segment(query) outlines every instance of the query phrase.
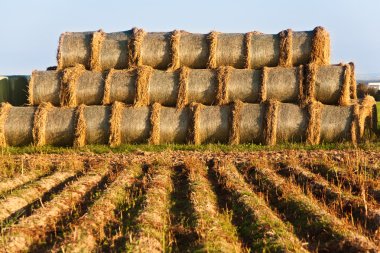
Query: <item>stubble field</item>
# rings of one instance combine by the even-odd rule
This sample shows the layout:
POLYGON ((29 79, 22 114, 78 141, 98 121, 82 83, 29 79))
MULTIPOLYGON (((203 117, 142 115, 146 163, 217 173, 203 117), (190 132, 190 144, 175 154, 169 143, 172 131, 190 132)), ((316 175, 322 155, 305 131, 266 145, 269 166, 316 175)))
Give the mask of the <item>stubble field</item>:
POLYGON ((233 252, 285 252, 378 252, 380 237, 380 153, 376 151, 351 150, 343 151, 323 151, 287 150, 282 151, 232 152, 190 151, 169 151, 157 152, 139 151, 123 154, 108 153, 99 155, 92 153, 1 155, 0 160, 0 219, 1 227, 0 252, 32 251, 37 252, 83 252, 96 251, 183 252, 206 251, 233 252))

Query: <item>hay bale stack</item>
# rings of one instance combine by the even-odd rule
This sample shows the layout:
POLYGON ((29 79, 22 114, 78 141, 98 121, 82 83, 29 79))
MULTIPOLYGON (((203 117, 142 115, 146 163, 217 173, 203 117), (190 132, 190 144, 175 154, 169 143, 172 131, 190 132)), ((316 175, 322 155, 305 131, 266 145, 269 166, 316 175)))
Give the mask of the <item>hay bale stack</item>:
POLYGON ((75 106, 80 104, 93 105, 108 104, 118 101, 133 105, 136 101, 143 105, 159 103, 165 106, 176 106, 180 108, 192 102, 196 102, 208 105, 220 105, 229 103, 236 100, 240 100, 247 103, 256 103, 271 99, 287 103, 304 103, 315 100, 324 104, 337 105, 348 105, 350 101, 350 96, 355 89, 349 89, 353 80, 351 68, 351 64, 343 65, 317 66, 311 65, 286 68, 285 67, 265 68, 261 70, 238 69, 223 67, 214 70, 206 69, 191 69, 183 68, 174 72, 155 70, 145 66, 130 70, 112 70, 106 73, 91 71, 84 71, 68 82, 63 78, 70 70, 84 68, 79 66, 60 71, 34 71, 32 75, 29 90, 30 105, 38 105, 44 102, 49 102, 56 106, 61 105, 70 106, 66 101, 74 101, 71 105, 75 106), (138 99, 137 92, 143 92, 138 99), (73 97, 73 99, 64 99, 67 97, 73 97), (73 89, 66 89, 69 85, 73 89), (142 96, 145 101, 140 101, 142 96))
POLYGON ((176 31, 164 33, 160 32, 148 32, 135 28, 129 31, 110 33, 105 33, 100 30, 96 32, 83 32, 77 33, 69 32, 61 34, 58 50, 57 60, 59 70, 81 64, 92 70, 125 69, 141 65, 147 65, 157 69, 176 69, 182 66, 198 69, 209 68, 215 68, 219 66, 231 66, 237 68, 256 68, 280 66, 297 66, 302 64, 313 63, 325 65, 330 63, 330 42, 329 35, 323 27, 317 27, 313 31, 299 32, 294 32, 289 29, 274 35, 264 34, 258 32, 240 33, 224 33, 212 32, 208 34, 196 34, 183 31, 176 31))
POLYGON ((367 97, 362 103, 344 107, 325 105, 315 102, 303 108, 296 105, 270 100, 266 103, 252 104, 237 102, 228 105, 218 106, 205 106, 196 104, 180 109, 169 107, 163 107, 156 103, 152 106, 133 107, 117 102, 112 106, 80 106, 76 108, 60 107, 53 107, 49 104, 44 103, 37 107, 11 107, 6 104, 2 104, 0 117, 1 133, 3 146, 9 145, 13 146, 30 144, 41 145, 69 146, 75 144, 79 146, 87 144, 108 144, 115 146, 125 143, 141 143, 148 142, 153 144, 176 143, 193 143, 197 144, 208 143, 261 143, 270 145, 286 142, 307 142, 313 144, 324 142, 334 142, 346 140, 361 141, 366 137, 366 130, 375 125, 371 124, 374 101, 373 97, 367 97))

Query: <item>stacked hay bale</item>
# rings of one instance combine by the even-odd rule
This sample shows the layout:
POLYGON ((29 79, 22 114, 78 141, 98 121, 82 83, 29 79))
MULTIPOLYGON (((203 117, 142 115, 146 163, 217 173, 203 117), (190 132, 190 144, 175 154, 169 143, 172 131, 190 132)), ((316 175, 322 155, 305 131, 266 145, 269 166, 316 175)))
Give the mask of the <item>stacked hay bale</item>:
POLYGON ((226 34, 214 32, 207 34, 193 34, 182 31, 175 31, 171 33, 147 33, 140 29, 123 32, 106 34, 102 31, 79 33, 65 33, 61 35, 57 56, 58 66, 56 70, 33 71, 28 89, 30 107, 12 107, 3 103, 0 113, 0 142, 1 146, 33 144, 38 145, 67 145, 82 146, 88 144, 108 144, 115 146, 125 143, 136 143, 147 142, 152 144, 171 143, 259 143, 271 145, 281 142, 305 142, 312 144, 350 140, 355 143, 366 139, 366 131, 375 127, 373 113, 374 99, 368 96, 362 101, 356 101, 356 84, 353 64, 330 65, 330 43, 328 33, 319 26, 312 31, 304 32, 294 32, 289 29, 274 35, 251 32, 244 34, 226 34))

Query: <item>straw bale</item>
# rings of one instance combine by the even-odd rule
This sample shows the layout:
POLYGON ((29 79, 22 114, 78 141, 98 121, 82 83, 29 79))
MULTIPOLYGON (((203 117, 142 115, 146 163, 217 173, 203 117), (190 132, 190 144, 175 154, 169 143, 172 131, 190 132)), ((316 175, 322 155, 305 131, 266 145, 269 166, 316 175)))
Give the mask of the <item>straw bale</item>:
POLYGON ((223 105, 229 103, 228 90, 228 84, 230 77, 232 68, 227 66, 228 67, 222 66, 217 69, 217 73, 218 85, 216 96, 216 104, 219 105, 223 105))
POLYGON ((122 140, 121 137, 121 124, 122 114, 124 107, 125 107, 123 103, 119 102, 115 102, 112 106, 112 109, 110 121, 110 132, 109 143, 111 147, 119 146, 120 145, 122 140))
POLYGON ((186 67, 182 67, 180 70, 179 76, 178 93, 177 99, 176 106, 178 109, 181 109, 188 104, 188 86, 190 69, 186 67))
POLYGON ((355 66, 353 62, 350 62, 351 70, 351 74, 350 81, 351 79, 350 90, 350 95, 351 99, 357 100, 357 85, 355 73, 355 66))
POLYGON ((0 147, 6 147, 7 145, 7 141, 6 139, 4 125, 5 127, 5 121, 6 121, 10 110, 12 106, 8 103, 1 103, 0 112, 0 147))
POLYGON ((207 64, 207 68, 213 69, 217 67, 217 54, 216 56, 218 41, 218 36, 219 32, 213 31, 208 35, 207 39, 209 44, 209 56, 207 64))
POLYGON ((160 143, 160 117, 161 105, 158 103, 154 103, 152 106, 151 110, 150 121, 150 128, 151 126, 150 132, 150 136, 148 140, 148 143, 151 144, 156 145, 160 143))
POLYGON ((279 52, 280 50, 279 61, 278 66, 287 67, 292 67, 293 65, 293 54, 292 56, 293 50, 292 51, 293 43, 293 32, 290 28, 279 33, 280 39, 280 47, 279 52))
POLYGON ((91 50, 90 61, 89 66, 90 64, 90 69, 96 71, 101 71, 102 69, 102 67, 100 63, 100 52, 102 48, 102 44, 104 40, 106 35, 105 34, 102 30, 97 30, 99 31, 94 32, 92 36, 91 45, 91 50))
POLYGON ((134 106, 142 106, 149 105, 149 84, 150 80, 153 70, 151 67, 145 66, 139 66, 137 70, 137 75, 135 89, 136 89, 135 94, 134 106))
MULTIPOLYGON (((342 92, 342 88, 347 88, 347 82, 351 83, 349 76, 345 77, 345 66, 336 65, 330 66, 317 66, 313 64, 305 67, 305 71, 300 67, 285 68, 281 67, 267 68, 262 70, 240 69, 234 69, 230 67, 221 67, 215 70, 205 69, 189 69, 184 67, 177 71, 168 72, 154 69, 146 66, 141 66, 137 69, 125 70, 111 70, 103 75, 97 72, 84 71, 77 80, 75 85, 69 87, 76 86, 76 103, 90 105, 110 104, 116 101, 123 102, 127 104, 150 105, 156 102, 166 106, 174 106, 181 107, 193 101, 207 105, 214 105, 218 103, 226 104, 238 100, 248 103, 256 103, 270 99, 275 99, 281 102, 306 104, 315 100, 325 104, 337 105, 340 99, 350 101, 350 91, 342 92)), ((62 72, 50 71, 36 71, 32 73, 33 85, 29 92, 33 94, 33 105, 37 105, 43 102, 49 102, 55 105, 59 105, 59 97, 56 92, 61 88, 60 77, 62 72)))
POLYGON ((175 70, 180 68, 181 66, 180 59, 179 54, 180 56, 179 48, 180 50, 180 45, 181 31, 177 30, 176 30, 172 32, 171 37, 170 43, 171 49, 171 62, 168 67, 169 70, 175 70))
POLYGON ((198 103, 194 103, 181 109, 173 107, 163 107, 157 104, 151 107, 147 106, 135 107, 117 103, 112 106, 81 106, 77 108, 61 107, 53 107, 48 104, 43 104, 38 107, 10 107, 4 126, 5 138, 8 146, 27 145, 33 143, 37 145, 46 145, 67 146, 75 144, 75 140, 81 139, 80 146, 86 144, 110 144, 114 146, 125 143, 145 143, 149 142, 154 144, 175 143, 184 143, 188 142, 196 144, 211 143, 261 143, 270 145, 287 142, 307 142, 314 144, 321 142, 340 142, 345 140, 360 141, 365 141, 369 136, 367 132, 373 131, 374 98, 368 97, 360 103, 345 107, 326 105, 322 106, 317 102, 304 107, 293 104, 271 100, 258 104, 236 102, 229 105, 215 106, 205 106, 198 103), (78 121, 81 117, 83 129, 78 131, 78 121))
POLYGON ((191 123, 189 128, 188 139, 188 143, 197 145, 201 144, 200 127, 200 116, 201 111, 204 107, 203 105, 198 103, 193 102, 190 104, 191 118, 191 123))
MULTIPOLYGON (((131 68, 144 64, 157 69, 178 69, 181 65, 196 69, 213 68, 221 66, 231 66, 235 68, 252 68, 259 69, 265 66, 274 67, 279 64, 281 56, 286 58, 287 64, 291 62, 296 66, 313 62, 319 65, 329 64, 330 58, 330 45, 329 36, 325 29, 318 27, 314 31, 292 32, 282 40, 280 34, 242 33, 222 33, 212 32, 208 34, 202 34, 182 32, 145 32, 141 29, 136 28, 132 30, 114 33, 106 33, 102 39, 99 47, 99 63, 102 70, 131 68), (284 52, 282 45, 287 48, 284 52)), ((57 56, 58 62, 58 69, 63 69, 79 63, 90 69, 89 63, 92 53, 93 32, 85 32, 81 33, 65 33, 61 35, 57 56)))
POLYGON ((231 122, 229 138, 229 143, 233 145, 239 144, 240 142, 240 131, 241 125, 240 127, 241 119, 241 112, 243 105, 243 103, 242 102, 238 100, 233 103, 231 107, 231 122))
POLYGON ((266 109, 264 124, 263 140, 264 144, 271 146, 276 144, 277 138, 276 140, 277 134, 278 116, 279 106, 279 102, 275 100, 268 100, 266 103, 267 108, 266 109))
POLYGON ((351 82, 352 72, 351 65, 349 64, 344 64, 344 72, 343 83, 341 88, 339 101, 339 105, 344 106, 346 106, 350 104, 350 98, 351 82))
POLYGON ((323 105, 319 102, 314 102, 310 104, 309 103, 307 110, 307 112, 309 117, 308 124, 306 131, 306 141, 308 144, 315 145, 319 144, 320 140, 321 120, 321 114, 323 105))
POLYGON ((52 109, 52 105, 49 103, 44 103, 40 104, 36 111, 34 115, 33 128, 33 144, 36 146, 42 146, 46 144, 46 130, 47 120, 47 116, 48 112, 52 109))
POLYGON ((322 27, 316 27, 314 30, 314 35, 312 41, 312 45, 310 58, 310 62, 319 65, 326 65, 330 64, 330 37, 327 31, 322 27))
POLYGON ((142 52, 142 46, 146 32, 142 29, 135 28, 132 30, 133 36, 128 45, 128 67, 131 68, 136 67, 142 65, 142 56, 141 58, 142 52))
POLYGON ((85 71, 85 67, 82 65, 77 64, 73 67, 63 70, 62 75, 60 94, 60 102, 61 106, 66 106, 73 107, 77 106, 77 86, 78 80, 85 71))
POLYGON ((86 132, 87 128, 86 123, 84 116, 84 111, 86 106, 82 104, 83 105, 78 106, 76 112, 76 124, 74 141, 73 146, 76 147, 81 147, 85 145, 86 143, 86 132))

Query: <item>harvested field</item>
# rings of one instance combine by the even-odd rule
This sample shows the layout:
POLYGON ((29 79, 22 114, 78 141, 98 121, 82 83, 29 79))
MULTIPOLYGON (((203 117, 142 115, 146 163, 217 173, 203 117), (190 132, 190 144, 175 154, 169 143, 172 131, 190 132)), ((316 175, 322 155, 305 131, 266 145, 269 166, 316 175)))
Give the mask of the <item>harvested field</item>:
MULTIPOLYGON (((0 202, 6 208, 0 208, 6 221, 1 224, 0 252, 117 252, 121 251, 180 252, 206 251, 229 252, 354 252, 378 252, 380 235, 380 206, 373 193, 377 186, 376 175, 366 176, 368 170, 377 171, 380 153, 367 151, 302 151, 287 150, 276 152, 265 151, 253 152, 209 152, 187 151, 141 152, 97 155, 93 153, 69 154, 54 154, 10 155, 8 160, 16 164, 23 159, 40 161, 48 170, 38 176, 32 176, 10 190, 6 190, 0 202), (333 178, 328 168, 340 168, 333 178), (8 205, 16 198, 25 200, 8 205), (361 192, 354 187, 364 185, 361 192)), ((33 175, 33 165, 40 171, 36 163, 27 163, 27 175, 33 175)), ((2 177, 0 181, 15 180, 16 177, 2 177)))

